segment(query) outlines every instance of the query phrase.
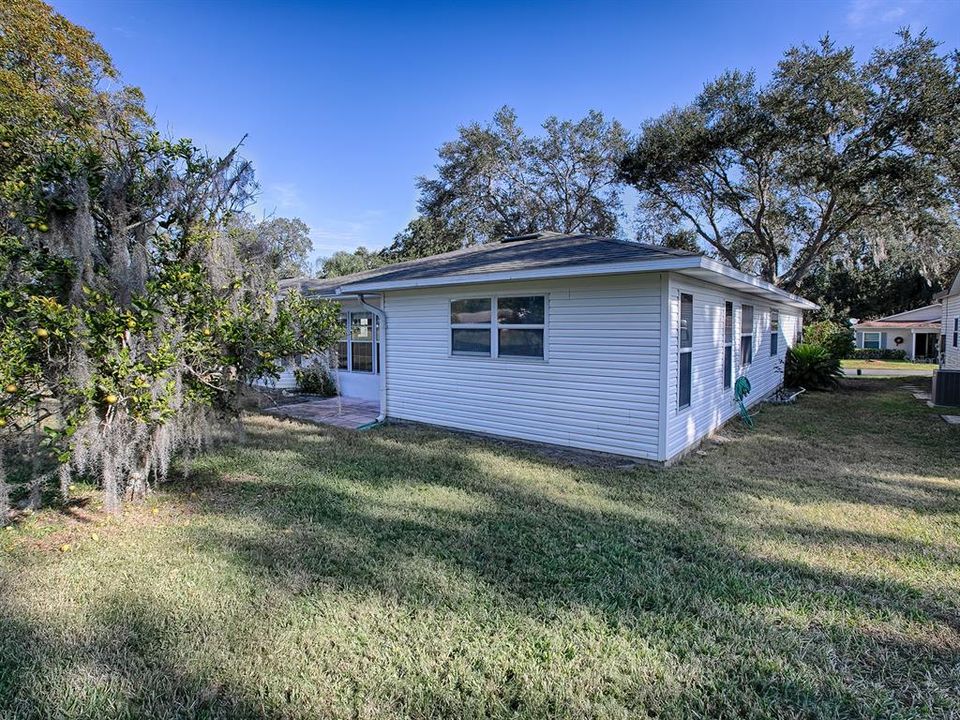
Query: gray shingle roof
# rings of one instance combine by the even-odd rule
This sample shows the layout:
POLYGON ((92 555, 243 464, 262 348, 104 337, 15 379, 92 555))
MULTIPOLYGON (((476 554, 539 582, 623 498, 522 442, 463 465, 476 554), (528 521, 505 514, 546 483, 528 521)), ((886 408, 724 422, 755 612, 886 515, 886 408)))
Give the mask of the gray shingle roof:
POLYGON ((281 289, 299 287, 308 294, 334 294, 337 288, 360 283, 390 282, 464 276, 519 270, 548 269, 587 265, 660 260, 679 257, 697 257, 696 253, 664 247, 588 235, 565 235, 553 233, 544 233, 529 239, 508 239, 396 264, 336 278, 321 280, 304 278, 281 281, 281 289))

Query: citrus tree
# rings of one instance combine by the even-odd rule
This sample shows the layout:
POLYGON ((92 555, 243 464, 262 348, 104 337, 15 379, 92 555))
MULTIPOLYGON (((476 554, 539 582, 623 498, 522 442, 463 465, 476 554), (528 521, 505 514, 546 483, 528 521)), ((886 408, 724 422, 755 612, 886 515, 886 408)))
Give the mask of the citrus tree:
MULTIPOLYGON (((66 497, 73 476, 80 475, 102 485, 105 509, 116 512, 123 497, 143 497, 152 483, 164 478, 175 452, 196 449, 238 421, 240 396, 250 380, 279 374, 278 359, 289 354, 319 352, 336 341, 338 308, 312 303, 296 294, 277 299, 274 264, 238 246, 236 227, 248 223, 243 214, 255 188, 252 166, 233 149, 223 157, 210 157, 186 140, 167 141, 155 131, 137 89, 101 90, 104 79, 117 80, 110 60, 88 32, 73 25, 37 0, 16 0, 0 9, 0 443, 22 461, 8 473, 25 479, 24 503, 36 507, 55 480, 66 497)), ((8 515, 11 482, 0 470, 0 524, 8 515)))

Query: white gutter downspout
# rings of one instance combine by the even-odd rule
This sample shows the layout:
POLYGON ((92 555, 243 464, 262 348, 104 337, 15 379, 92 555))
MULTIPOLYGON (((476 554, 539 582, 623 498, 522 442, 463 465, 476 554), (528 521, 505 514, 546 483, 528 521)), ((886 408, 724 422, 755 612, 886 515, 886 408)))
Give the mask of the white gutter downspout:
MULTIPOLYGON (((377 361, 379 371, 379 390, 380 412, 375 421, 376 424, 383 423, 387 415, 387 395, 385 362, 386 352, 386 317, 384 311, 366 302, 363 293, 358 293, 357 297, 361 305, 370 310, 376 316, 379 327, 379 349, 377 361)), ((379 296, 383 305, 383 296, 379 296)))

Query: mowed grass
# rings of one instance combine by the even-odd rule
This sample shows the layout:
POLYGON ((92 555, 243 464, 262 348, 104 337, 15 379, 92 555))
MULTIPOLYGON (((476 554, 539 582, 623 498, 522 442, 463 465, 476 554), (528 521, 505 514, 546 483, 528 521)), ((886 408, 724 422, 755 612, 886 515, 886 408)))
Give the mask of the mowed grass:
POLYGON ((0 536, 0 717, 558 718, 947 717, 960 715, 960 428, 948 426, 893 381, 847 381, 839 394, 805 394, 796 406, 763 408, 753 433, 731 424, 717 442, 673 469, 590 467, 548 459, 530 450, 423 428, 393 427, 362 434, 254 418, 246 442, 225 447, 196 461, 191 477, 169 484, 117 521, 107 521, 91 506, 42 513, 0 536))
POLYGON ((886 369, 928 371, 937 369, 938 365, 934 363, 926 363, 902 361, 865 359, 842 359, 841 366, 846 369, 886 369))

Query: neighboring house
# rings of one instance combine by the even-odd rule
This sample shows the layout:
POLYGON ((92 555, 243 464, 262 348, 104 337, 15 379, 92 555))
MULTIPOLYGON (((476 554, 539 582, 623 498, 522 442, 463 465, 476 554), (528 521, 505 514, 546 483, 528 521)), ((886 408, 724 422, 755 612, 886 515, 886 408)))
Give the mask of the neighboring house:
POLYGON ((736 413, 732 387, 739 376, 746 376, 754 388, 747 401, 753 405, 782 385, 784 353, 800 337, 802 311, 817 306, 761 280, 694 253, 592 236, 538 233, 328 280, 285 281, 284 288, 299 287, 306 295, 340 300, 344 314, 345 339, 339 351, 341 395, 378 401, 383 416, 502 436, 663 461, 675 459, 736 413))
POLYGON ((887 349, 904 351, 908 360, 926 360, 934 362, 938 355, 941 326, 941 307, 939 303, 869 321, 863 321, 854 325, 856 347, 863 349, 887 349))
POLYGON ((960 370, 960 316, 960 273, 959 273, 948 290, 936 296, 941 314, 941 344, 940 365, 942 369, 960 370))

